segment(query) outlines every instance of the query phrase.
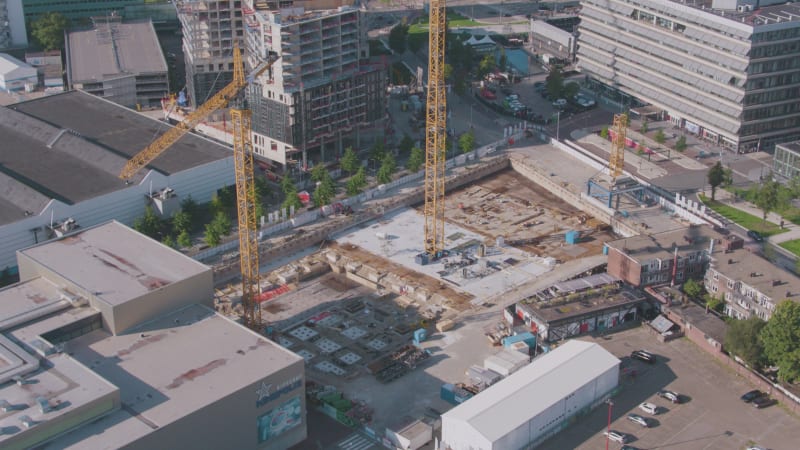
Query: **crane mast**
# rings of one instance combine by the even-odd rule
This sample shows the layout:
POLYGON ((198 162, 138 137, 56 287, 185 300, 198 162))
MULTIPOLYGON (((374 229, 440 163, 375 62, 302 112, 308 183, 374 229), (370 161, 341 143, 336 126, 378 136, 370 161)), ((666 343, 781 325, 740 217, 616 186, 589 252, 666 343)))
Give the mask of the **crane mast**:
MULTIPOLYGON (((248 109, 235 109, 230 110, 233 126, 234 160, 237 200, 242 288, 243 324, 256 331, 262 331, 263 324, 259 303, 257 297, 259 293, 259 269, 257 223, 257 209, 254 178, 254 161, 252 151, 251 113, 248 109)), ((236 99, 247 85, 242 57, 238 45, 234 45, 233 54, 234 66, 233 81, 224 87, 216 94, 190 114, 180 123, 166 132, 128 161, 121 172, 119 177, 127 180, 160 155, 198 124, 218 109, 226 107, 230 101, 236 99)), ((252 74, 250 79, 255 79, 274 64, 277 59, 272 59, 252 74)))
POLYGON ((615 179, 622 174, 624 167, 624 153, 627 130, 627 115, 623 113, 624 114, 615 114, 613 120, 613 125, 614 135, 612 141, 609 163, 609 175, 614 179, 615 179))
POLYGON ((243 318, 244 325, 251 329, 260 331, 262 324, 261 310, 257 297, 260 292, 259 285, 259 261, 257 227, 257 210, 254 177, 254 167, 252 150, 251 111, 247 110, 231 109, 234 143, 234 162, 236 186, 240 253, 240 262, 242 285, 242 296, 243 318))
POLYGON ((426 109, 426 128, 425 177, 424 181, 425 199, 424 209, 425 225, 424 233, 425 251, 432 259, 436 259, 442 255, 444 248, 444 206, 446 149, 445 145, 446 133, 446 91, 444 75, 445 60, 446 0, 431 0, 429 7, 429 42, 428 85, 426 109))

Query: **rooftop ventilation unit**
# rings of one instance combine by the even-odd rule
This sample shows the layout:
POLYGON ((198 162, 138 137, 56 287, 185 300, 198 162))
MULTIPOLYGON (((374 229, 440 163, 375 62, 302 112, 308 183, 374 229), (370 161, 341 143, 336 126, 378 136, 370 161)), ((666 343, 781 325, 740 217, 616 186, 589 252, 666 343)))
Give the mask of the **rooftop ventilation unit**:
POLYGON ((36 399, 36 403, 37 403, 40 409, 41 414, 49 413, 52 409, 48 399, 44 397, 37 397, 36 399))
POLYGON ((35 425, 36 423, 30 416, 26 415, 23 415, 19 417, 20 422, 22 422, 22 423, 25 428, 29 428, 35 425))

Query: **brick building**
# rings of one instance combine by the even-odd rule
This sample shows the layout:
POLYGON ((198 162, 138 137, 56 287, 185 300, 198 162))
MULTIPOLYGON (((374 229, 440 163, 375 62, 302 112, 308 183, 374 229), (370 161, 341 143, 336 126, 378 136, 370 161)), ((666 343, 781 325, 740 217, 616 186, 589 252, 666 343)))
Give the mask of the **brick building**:
POLYGON ((732 235, 726 237, 706 226, 690 226, 690 227, 649 235, 643 235, 606 242, 608 254, 608 273, 636 287, 643 287, 674 282, 680 284, 689 279, 702 279, 709 261, 708 254, 713 251, 714 245, 721 245, 725 248, 737 245, 741 248, 741 240, 732 235))

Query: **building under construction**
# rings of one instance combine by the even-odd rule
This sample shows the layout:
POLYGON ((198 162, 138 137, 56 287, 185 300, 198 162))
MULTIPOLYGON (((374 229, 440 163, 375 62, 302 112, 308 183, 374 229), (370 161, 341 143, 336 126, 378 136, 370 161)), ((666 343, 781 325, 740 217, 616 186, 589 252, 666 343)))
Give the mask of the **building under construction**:
POLYGON ((195 107, 202 104, 214 94, 233 80, 233 45, 242 38, 242 21, 241 2, 232 0, 213 1, 197 0, 184 0, 176 2, 179 20, 182 26, 186 76, 186 96, 189 103, 195 107))
POLYGON ((365 125, 381 126, 386 114, 385 94, 386 78, 382 65, 365 63, 369 55, 365 28, 361 26, 361 16, 350 0, 269 2, 245 0, 243 4, 246 50, 249 66, 256 67, 258 63, 272 57, 281 57, 272 69, 259 77, 248 91, 249 106, 253 113, 253 144, 255 153, 282 165, 306 168, 313 164, 336 159, 348 145, 358 146, 359 129, 365 125))

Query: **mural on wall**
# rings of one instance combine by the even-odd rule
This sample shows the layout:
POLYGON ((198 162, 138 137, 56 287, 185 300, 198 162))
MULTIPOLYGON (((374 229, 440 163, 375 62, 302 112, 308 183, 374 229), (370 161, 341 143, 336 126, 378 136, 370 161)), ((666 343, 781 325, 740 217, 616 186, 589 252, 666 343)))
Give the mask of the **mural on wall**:
POLYGON ((257 418, 258 434, 258 442, 260 443, 275 437, 296 426, 302 422, 302 415, 301 400, 299 396, 287 401, 257 418))

